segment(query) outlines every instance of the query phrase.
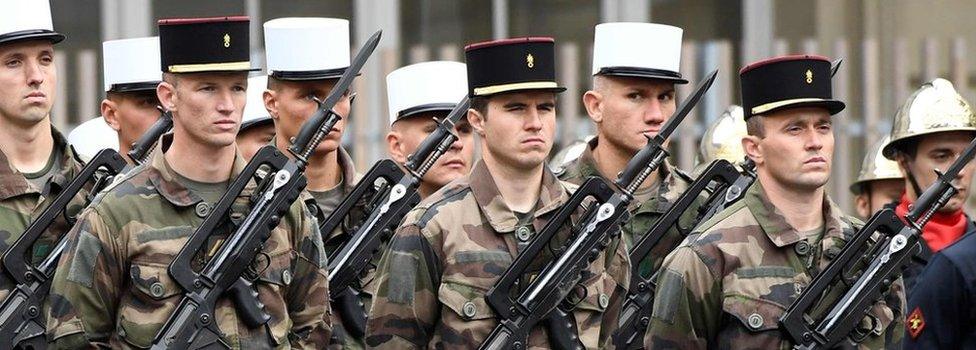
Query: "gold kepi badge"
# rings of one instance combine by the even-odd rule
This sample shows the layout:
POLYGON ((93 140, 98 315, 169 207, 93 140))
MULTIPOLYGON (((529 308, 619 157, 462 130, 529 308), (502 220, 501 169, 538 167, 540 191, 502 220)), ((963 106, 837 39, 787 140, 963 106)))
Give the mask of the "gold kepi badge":
POLYGON ((526 57, 527 67, 529 68, 533 68, 534 66, 534 57, 530 54, 529 53, 526 57))
POLYGON ((224 42, 223 44, 225 48, 230 48, 231 38, 229 34, 225 34, 223 38, 224 42))
POLYGON ((813 81, 813 75, 812 71, 808 69, 805 74, 806 78, 806 82, 807 84, 811 84, 813 81))

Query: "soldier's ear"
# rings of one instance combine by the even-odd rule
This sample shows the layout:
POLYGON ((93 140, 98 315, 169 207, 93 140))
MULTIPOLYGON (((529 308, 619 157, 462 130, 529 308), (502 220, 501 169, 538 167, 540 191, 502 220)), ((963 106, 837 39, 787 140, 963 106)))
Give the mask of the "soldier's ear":
POLYGON ((272 119, 277 120, 278 118, 278 114, 276 102, 277 100, 277 92, 269 89, 265 89, 262 96, 265 109, 267 110, 272 119))
POLYGON ((159 100, 161 106, 162 106, 169 111, 175 112, 178 98, 175 85, 172 84, 166 81, 162 81, 157 87, 157 96, 159 100))
POLYGON ((603 119, 602 112, 602 103, 603 95, 599 92, 592 90, 588 90, 582 97, 582 101, 589 117, 597 124, 601 123, 603 119))
POLYGON ((745 135, 741 140, 741 145, 744 152, 757 166, 763 162, 764 157, 760 144, 761 138, 751 135, 745 135))
POLYGON ((392 130, 386 135, 386 139, 388 148, 388 152, 393 159, 395 161, 400 164, 405 164, 407 156, 404 151, 400 133, 394 130, 392 130))
POLYGON ((481 113, 474 109, 469 109, 467 115, 468 122, 472 127, 477 134, 481 136, 485 136, 484 127, 484 122, 485 118, 481 113))
POLYGON ((110 127, 116 131, 120 131, 120 124, 118 118, 116 114, 117 110, 117 106, 116 102, 107 98, 102 100, 100 107, 100 111, 105 121, 110 127))

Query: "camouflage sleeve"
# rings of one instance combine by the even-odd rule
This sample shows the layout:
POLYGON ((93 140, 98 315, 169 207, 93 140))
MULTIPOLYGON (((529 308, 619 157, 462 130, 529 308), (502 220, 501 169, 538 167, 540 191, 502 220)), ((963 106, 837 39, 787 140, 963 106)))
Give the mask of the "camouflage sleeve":
POLYGON ((708 341, 714 337, 718 329, 722 312, 720 280, 715 277, 707 265, 693 248, 686 246, 681 246, 668 256, 656 277, 657 289, 652 311, 651 322, 645 335, 644 341, 646 349, 708 349, 708 341))
POLYGON ((109 338, 115 329, 114 317, 122 282, 122 272, 125 259, 121 246, 96 210, 85 210, 78 222, 67 234, 68 241, 53 278, 51 291, 46 306, 48 339, 53 341, 51 349, 71 348, 108 347, 109 338))
POLYGON ((414 224, 408 224, 399 228, 380 261, 376 277, 377 288, 369 314, 365 340, 367 347, 395 349, 412 348, 426 348, 432 336, 434 325, 440 318, 437 292, 439 284, 438 261, 429 241, 423 235, 420 228, 414 224))
POLYGON ((904 282, 900 277, 892 286, 888 294, 885 299, 886 304, 892 312, 892 321, 885 331, 885 344, 884 349, 901 348, 906 329, 905 326, 907 304, 905 295, 904 282))
POLYGON ((324 249, 324 244, 315 219, 299 201, 292 208, 293 215, 297 218, 292 228, 298 254, 293 263, 293 278, 286 291, 286 297, 289 316, 293 323, 289 336, 292 349, 323 349, 327 347, 332 332, 327 273, 327 259, 324 249))
POLYGON ((614 290, 611 293, 608 305, 604 312, 600 330, 600 343, 601 348, 609 348, 611 345, 612 335, 618 330, 620 315, 627 293, 627 289, 630 283, 631 262, 621 239, 618 237, 608 247, 606 251, 608 261, 605 265, 607 268, 607 273, 612 276, 616 283, 614 290))

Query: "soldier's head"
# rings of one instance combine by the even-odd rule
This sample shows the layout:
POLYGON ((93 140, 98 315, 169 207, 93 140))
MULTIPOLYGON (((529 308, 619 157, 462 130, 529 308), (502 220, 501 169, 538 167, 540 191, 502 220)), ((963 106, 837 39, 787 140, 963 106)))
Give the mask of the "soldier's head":
POLYGON ((47 121, 56 96, 56 86, 58 77, 55 62, 54 45, 64 39, 64 35, 53 31, 50 7, 47 0, 18 2, 15 6, 10 6, 0 13, 0 117, 4 122, 27 127, 47 121))
POLYGON ((237 145, 241 154, 245 160, 250 160, 257 151, 264 146, 272 144, 275 133, 273 121, 264 107, 263 100, 263 94, 266 89, 267 83, 267 75, 252 77, 248 79, 247 102, 243 114, 241 126, 237 136, 237 145))
MULTIPOLYGON (((388 104, 391 130, 386 137, 389 154, 397 162, 403 165, 416 150, 420 143, 438 127, 437 120, 443 120, 465 95, 467 90, 466 69, 464 64, 456 62, 436 61, 415 64, 398 69, 390 73, 387 77, 388 104)), ((461 118, 453 128, 458 138, 425 175, 419 190, 425 196, 452 181, 468 173, 473 161, 473 136, 470 125, 466 118, 461 118)))
POLYGON ((654 136, 675 111, 675 84, 686 84, 679 71, 682 28, 665 25, 646 23, 605 23, 596 25, 593 54, 593 87, 583 95, 583 102, 588 114, 596 125, 600 143, 630 154, 638 152, 647 142, 645 135, 654 136), (651 41, 653 45, 637 44, 651 41))
POLYGON ((130 147, 160 116, 160 112, 157 108, 160 104, 155 90, 161 80, 159 46, 159 37, 139 38, 108 41, 103 43, 103 68, 106 97, 100 104, 101 114, 108 125, 117 132, 118 141, 121 153, 126 153, 130 147))
POLYGON ((855 208, 860 217, 867 218, 883 208, 887 204, 899 200, 904 192, 904 184, 901 171, 896 163, 885 158, 882 154, 882 147, 888 143, 889 138, 885 137, 874 145, 866 154, 856 181, 850 186, 850 190, 855 196, 855 208))
MULTIPOLYGON (((267 89, 263 97, 265 107, 274 120, 278 147, 287 147, 298 133, 302 125, 319 107, 317 100, 325 100, 350 64, 349 25, 347 20, 328 18, 281 18, 269 21, 264 24, 265 42, 269 75, 267 89)), ((317 147, 315 152, 321 154, 332 152, 339 148, 343 131, 348 119, 353 95, 344 90, 344 97, 334 106, 333 111, 343 117, 317 147)))
POLYGON ((466 53, 469 93, 471 107, 467 117, 475 132, 480 134, 484 160, 488 163, 526 171, 542 166, 551 149, 555 130, 556 106, 556 94, 566 90, 555 83, 554 54, 554 40, 550 38, 532 37, 500 40, 468 45, 465 49, 466 53))
POLYGON ((160 45, 163 80, 157 87, 157 95, 162 106, 172 112, 174 142, 181 141, 217 148, 233 146, 246 102, 247 75, 252 69, 249 60, 249 40, 248 33, 249 21, 247 17, 221 17, 213 18, 159 20, 160 45))
MULTIPOLYGON (((779 187, 802 191, 820 191, 829 179, 834 145, 833 129, 831 116, 843 110, 845 106, 842 102, 832 99, 830 63, 825 57, 802 55, 778 57, 748 65, 740 71, 741 88, 747 135, 742 138, 742 148, 748 157, 755 162, 760 181, 772 181, 779 187)), ((769 189, 774 184, 765 184, 769 189)))
MULTIPOLYGON (((936 170, 946 171, 968 145, 976 134, 976 117, 968 104, 956 91, 949 81, 942 79, 935 79, 916 90, 900 108, 896 114, 891 134, 891 140, 883 149, 884 156, 897 162, 904 175, 905 194, 911 202, 938 178, 936 170)), ((939 211, 945 213, 961 211, 967 197, 973 171, 973 165, 971 161, 959 174, 953 183, 960 191, 939 211)))

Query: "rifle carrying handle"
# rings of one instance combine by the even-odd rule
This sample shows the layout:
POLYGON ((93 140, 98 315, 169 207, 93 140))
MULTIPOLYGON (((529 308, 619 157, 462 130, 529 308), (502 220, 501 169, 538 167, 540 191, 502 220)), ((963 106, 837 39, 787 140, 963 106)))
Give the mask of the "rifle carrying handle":
POLYGON ((270 316, 264 309, 265 305, 260 301, 256 290, 251 282, 243 278, 239 278, 226 292, 236 306, 242 320, 248 327, 253 328, 266 324, 270 320, 270 316))

